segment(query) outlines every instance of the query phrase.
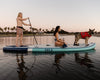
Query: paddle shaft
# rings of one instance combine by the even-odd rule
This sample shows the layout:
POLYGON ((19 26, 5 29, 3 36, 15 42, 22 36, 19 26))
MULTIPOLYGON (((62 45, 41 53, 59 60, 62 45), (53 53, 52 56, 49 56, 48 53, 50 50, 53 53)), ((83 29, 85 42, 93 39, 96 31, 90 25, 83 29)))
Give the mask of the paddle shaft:
MULTIPOLYGON (((38 46, 38 43, 34 34, 33 35, 36 43, 38 46)), ((30 24, 31 24, 29 17, 28 19, 30 24)), ((32 24, 31 27, 32 29, 32 24)), ((32 31, 33 33, 33 28, 32 31)))

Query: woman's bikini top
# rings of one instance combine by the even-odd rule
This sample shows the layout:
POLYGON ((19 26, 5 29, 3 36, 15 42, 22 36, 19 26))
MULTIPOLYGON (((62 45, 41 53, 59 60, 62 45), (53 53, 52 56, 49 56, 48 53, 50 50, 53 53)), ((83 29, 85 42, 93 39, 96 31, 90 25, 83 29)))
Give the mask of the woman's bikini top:
MULTIPOLYGON (((58 33, 58 39, 60 39, 60 35, 58 33)), ((57 41, 56 37, 55 36, 55 41, 57 41)))

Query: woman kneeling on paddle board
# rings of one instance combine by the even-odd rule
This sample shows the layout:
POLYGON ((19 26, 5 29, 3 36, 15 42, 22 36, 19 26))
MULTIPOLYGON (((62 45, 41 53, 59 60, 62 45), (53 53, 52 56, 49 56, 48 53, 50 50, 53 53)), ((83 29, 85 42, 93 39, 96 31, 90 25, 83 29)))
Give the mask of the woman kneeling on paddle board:
POLYGON ((67 47, 67 44, 64 42, 65 41, 59 38, 60 26, 57 26, 54 32, 55 40, 55 46, 62 46, 63 48, 67 47))
POLYGON ((23 25, 27 26, 31 26, 31 24, 27 24, 22 21, 24 21, 30 18, 23 18, 22 14, 23 13, 19 12, 16 20, 17 20, 17 30, 16 43, 17 48, 18 46, 18 39, 20 36, 20 45, 22 46, 23 33, 23 25))

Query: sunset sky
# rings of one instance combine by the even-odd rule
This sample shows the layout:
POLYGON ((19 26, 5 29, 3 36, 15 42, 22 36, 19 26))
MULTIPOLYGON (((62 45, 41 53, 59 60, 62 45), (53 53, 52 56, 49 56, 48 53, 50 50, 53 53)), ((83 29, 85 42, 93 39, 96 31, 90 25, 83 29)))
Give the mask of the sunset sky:
MULTIPOLYGON (((5 27, 5 26, 9 27, 16 26, 16 19, 18 12, 22 12, 23 13, 23 17, 30 17, 31 22, 33 27, 38 28, 50 29, 57 26, 58 25, 60 25, 62 29, 69 31, 86 31, 90 28, 94 28, 98 31, 100 31, 100 0, 0 0, 0 27, 5 27)), ((24 26, 24 28, 28 29, 29 28, 28 26, 24 26)), ((28 23, 28 21, 25 22, 28 23)))

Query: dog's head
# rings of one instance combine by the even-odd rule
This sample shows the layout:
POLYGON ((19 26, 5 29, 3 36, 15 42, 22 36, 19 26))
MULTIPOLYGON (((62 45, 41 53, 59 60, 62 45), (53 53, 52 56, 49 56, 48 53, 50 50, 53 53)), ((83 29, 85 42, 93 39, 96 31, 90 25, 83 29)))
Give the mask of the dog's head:
POLYGON ((89 34, 92 34, 90 35, 94 34, 95 29, 89 29, 89 34))

